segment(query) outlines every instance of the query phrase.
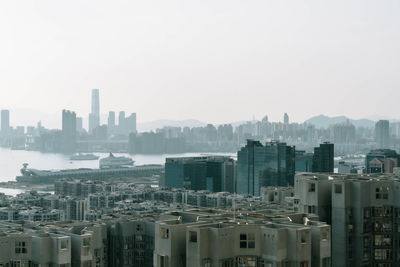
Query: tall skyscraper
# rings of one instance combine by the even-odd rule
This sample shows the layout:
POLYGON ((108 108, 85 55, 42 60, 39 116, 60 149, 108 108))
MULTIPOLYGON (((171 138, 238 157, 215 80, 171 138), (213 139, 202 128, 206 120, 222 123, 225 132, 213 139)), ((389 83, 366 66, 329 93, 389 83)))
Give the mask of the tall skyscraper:
POLYGON ((289 124, 289 117, 287 113, 285 113, 284 116, 284 124, 289 124))
POLYGON ((381 149, 389 148, 390 139, 389 134, 389 121, 387 120, 381 120, 377 122, 375 126, 375 139, 377 147, 378 148, 383 148, 381 149))
POLYGON ((68 153, 74 152, 76 147, 76 113, 71 111, 66 110, 62 110, 62 143, 61 148, 63 152, 68 153))
POLYGON ((124 111, 120 111, 119 114, 119 119, 118 123, 120 127, 124 124, 125 118, 125 113, 124 111))
POLYGON ((113 111, 109 111, 108 122, 108 126, 109 130, 113 129, 115 126, 115 112, 113 111))
POLYGON ((118 133, 123 134, 126 132, 126 122, 125 113, 124 111, 120 111, 119 113, 118 124, 118 133))
POLYGON ((136 113, 132 113, 130 116, 125 119, 126 129, 126 134, 135 133, 136 133, 136 113))
POLYGON ((92 133, 94 129, 100 125, 100 112, 99 93, 99 89, 93 89, 92 92, 92 101, 91 112, 89 115, 89 132, 92 133))
POLYGON ((264 146, 258 141, 248 140, 246 146, 242 148, 237 154, 237 193, 241 194, 260 195, 260 188, 264 186, 284 186, 293 185, 295 166, 295 147, 287 146, 286 143, 274 142, 269 142, 264 146))
POLYGON ((93 89, 92 92, 92 108, 91 110, 92 114, 99 117, 100 115, 100 111, 99 94, 99 89, 93 89))
POLYGON ((1 133, 5 134, 9 132, 10 128, 10 114, 9 110, 1 110, 1 133))
POLYGON ((334 171, 334 144, 327 142, 326 142, 317 147, 314 148, 314 152, 312 166, 312 171, 315 172, 320 172, 333 173, 334 171))
POLYGON ((76 120, 76 131, 79 132, 83 131, 83 121, 82 117, 77 117, 76 120))

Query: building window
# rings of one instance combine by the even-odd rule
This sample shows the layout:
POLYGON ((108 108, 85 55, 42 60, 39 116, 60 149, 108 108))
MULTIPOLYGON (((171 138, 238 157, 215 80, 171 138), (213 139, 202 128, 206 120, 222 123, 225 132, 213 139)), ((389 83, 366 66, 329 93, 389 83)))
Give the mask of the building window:
POLYGON ((392 258, 392 256, 391 249, 375 249, 374 254, 375 261, 376 260, 391 260, 392 258))
POLYGON ((388 198, 389 192, 389 188, 387 187, 377 187, 376 190, 376 199, 382 199, 387 200, 388 198))
POLYGON ((84 238, 83 241, 83 246, 86 247, 90 246, 90 238, 84 238))
POLYGON ((392 207, 385 207, 384 210, 384 215, 386 216, 390 216, 391 218, 392 214, 392 207))
POLYGON ((391 232, 392 230, 392 222, 390 221, 385 221, 387 222, 377 220, 377 221, 374 222, 373 228, 375 232, 391 232))
POLYGON ((370 249, 369 247, 367 248, 363 248, 363 258, 361 259, 365 260, 369 260, 370 256, 370 249))
POLYGON ((364 218, 369 218, 370 216, 370 209, 368 208, 364 208, 364 218))
POLYGON ((60 246, 62 250, 64 249, 68 249, 68 240, 61 240, 60 245, 60 246))
POLYGON ((374 242, 375 246, 391 246, 392 244, 392 240, 391 235, 375 235, 374 238, 374 242))
POLYGON ((377 217, 390 217, 391 219, 393 212, 391 207, 375 207, 373 208, 374 214, 374 216, 377 217))
POLYGON ((315 192, 315 183, 309 183, 308 186, 308 192, 315 192))
POLYGON ((328 258, 323 258, 322 261, 322 267, 330 267, 331 265, 331 259, 327 257, 328 258))
POLYGON ((341 194, 342 192, 342 185, 340 184, 335 184, 334 187, 334 192, 337 194, 341 194))
POLYGON ((197 241, 197 232, 193 231, 189 231, 189 241, 192 242, 196 243, 197 241))
POLYGON ((15 253, 18 254, 25 254, 27 253, 26 242, 24 241, 16 241, 15 244, 15 253))
POLYGON ((315 206, 308 206, 308 213, 315 213, 316 211, 316 210, 315 206))
POLYGON ((249 257, 243 256, 245 257, 237 257, 236 260, 237 265, 234 266, 253 266, 255 267, 257 263, 257 258, 255 257, 247 256, 249 257))
POLYGON ((204 259, 203 262, 203 267, 212 267, 212 263, 211 259, 204 259))
POLYGON ((352 224, 348 224, 348 233, 353 233, 353 225, 352 224))
POLYGON ((232 259, 225 259, 221 261, 221 267, 232 267, 236 266, 234 264, 234 260, 232 259))
POLYGON ((325 241, 328 240, 329 234, 329 230, 325 229, 323 231, 322 229, 321 238, 324 242, 325 241))
POLYGON ((370 245, 370 240, 371 240, 370 236, 366 236, 363 238, 363 242, 364 248, 368 248, 370 245))
POLYGON ((302 231, 301 234, 301 243, 307 243, 307 232, 306 231, 302 231))
POLYGON ((162 267, 168 267, 168 256, 159 255, 159 265, 157 266, 162 267))
POLYGON ((254 233, 249 233, 248 236, 248 248, 253 249, 255 248, 255 237, 254 233))
POLYGON ((170 238, 169 237, 169 229, 167 228, 163 228, 162 226, 161 231, 161 238, 166 239, 170 238))
POLYGON ((381 207, 375 207, 374 210, 374 216, 377 217, 383 217, 384 213, 384 209, 381 207))
POLYGON ((254 249, 255 247, 255 237, 254 233, 251 233, 247 234, 240 234, 240 248, 245 248, 254 249))
POLYGON ((240 234, 240 248, 247 248, 247 235, 245 234, 240 234))

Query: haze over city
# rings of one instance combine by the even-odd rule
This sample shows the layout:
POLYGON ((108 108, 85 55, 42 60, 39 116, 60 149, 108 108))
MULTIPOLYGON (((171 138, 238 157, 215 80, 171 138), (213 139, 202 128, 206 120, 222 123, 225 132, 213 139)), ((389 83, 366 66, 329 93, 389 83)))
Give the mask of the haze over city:
POLYGON ((12 124, 33 124, 42 119, 45 126, 61 128, 55 120, 64 108, 76 111, 79 116, 86 117, 90 110, 90 89, 101 88, 101 113, 106 114, 110 110, 124 110, 138 113, 138 122, 166 119, 180 120, 195 119, 206 122, 219 123, 258 119, 267 114, 272 121, 281 121, 283 112, 289 112, 292 121, 301 122, 320 113, 331 116, 344 115, 355 119, 377 115, 392 118, 398 118, 399 80, 396 76, 399 72, 400 46, 400 5, 398 1, 337 1, 326 3, 311 1, 306 4, 296 1, 207 1, 165 1, 70 1, 62 3, 51 1, 1 1, 0 6, 0 32, 2 39, 0 46, 0 107, 12 110, 12 124), (20 116, 18 110, 28 110, 20 116), (47 124, 45 114, 50 114, 47 124))
POLYGON ((263 0, 115 0, 55 1, 3 0, 0 6, 0 267, 84 267, 352 267, 359 266, 400 267, 400 78, 400 0, 277 1, 263 0))

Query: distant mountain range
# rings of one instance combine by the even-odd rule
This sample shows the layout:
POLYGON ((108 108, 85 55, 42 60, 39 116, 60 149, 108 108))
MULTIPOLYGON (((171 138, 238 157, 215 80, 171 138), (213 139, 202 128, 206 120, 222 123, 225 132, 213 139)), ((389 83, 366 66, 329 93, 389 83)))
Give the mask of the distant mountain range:
POLYGON ((375 123, 377 123, 373 120, 367 119, 351 119, 347 117, 343 116, 330 117, 323 115, 319 115, 311 118, 305 121, 305 123, 312 124, 317 128, 327 128, 331 125, 339 123, 344 123, 348 121, 357 127, 374 127, 375 123))

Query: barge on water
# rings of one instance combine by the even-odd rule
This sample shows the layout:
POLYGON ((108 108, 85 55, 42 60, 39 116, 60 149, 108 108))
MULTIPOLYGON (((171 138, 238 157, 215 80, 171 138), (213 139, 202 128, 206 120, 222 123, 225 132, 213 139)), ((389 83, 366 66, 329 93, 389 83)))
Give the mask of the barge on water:
POLYGON ((102 180, 124 178, 146 177, 150 177, 154 175, 158 175, 164 172, 164 165, 147 165, 130 167, 126 167, 95 169, 83 168, 77 169, 55 170, 40 170, 27 168, 28 164, 25 164, 21 171, 22 176, 17 176, 16 178, 17 182, 31 183, 52 184, 58 179, 71 178, 85 180, 102 180))

